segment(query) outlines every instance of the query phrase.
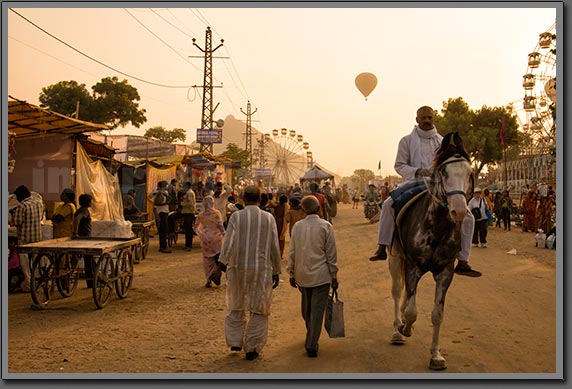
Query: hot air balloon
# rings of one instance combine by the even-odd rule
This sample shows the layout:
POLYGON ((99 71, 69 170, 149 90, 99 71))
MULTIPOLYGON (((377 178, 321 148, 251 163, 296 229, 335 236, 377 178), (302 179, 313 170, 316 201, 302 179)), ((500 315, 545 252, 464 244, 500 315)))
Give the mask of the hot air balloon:
POLYGON ((375 88, 377 84, 377 77, 373 74, 368 72, 364 72, 356 76, 355 80, 355 84, 359 91, 362 93, 366 100, 369 95, 375 88))

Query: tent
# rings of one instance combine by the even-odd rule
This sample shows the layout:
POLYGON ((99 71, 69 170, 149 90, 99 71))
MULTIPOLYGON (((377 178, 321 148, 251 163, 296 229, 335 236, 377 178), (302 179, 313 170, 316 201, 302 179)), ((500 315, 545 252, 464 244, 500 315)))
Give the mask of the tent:
POLYGON ((329 179, 333 179, 334 177, 333 175, 325 171, 318 167, 319 166, 314 165, 311 169, 306 172, 300 179, 301 182, 308 181, 313 181, 318 182, 322 180, 329 179))

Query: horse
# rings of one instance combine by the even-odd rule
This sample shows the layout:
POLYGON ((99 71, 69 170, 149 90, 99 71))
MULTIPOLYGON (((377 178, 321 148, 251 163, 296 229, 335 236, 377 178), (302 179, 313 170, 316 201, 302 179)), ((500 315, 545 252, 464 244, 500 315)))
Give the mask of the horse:
POLYGON ((425 182, 427 189, 419 194, 405 206, 396 217, 396 226, 389 255, 389 266, 392 279, 392 295, 394 302, 394 315, 392 344, 403 344, 406 337, 411 337, 413 325, 417 318, 416 299, 416 290, 421 277, 428 272, 432 273, 435 283, 434 306, 431 317, 433 328, 429 369, 442 370, 446 368, 446 361, 440 352, 439 344, 440 328, 443 318, 446 293, 453 279, 455 259, 461 249, 461 224, 468 211, 467 201, 472 195, 474 187, 474 180, 469 156, 458 133, 454 132, 446 135, 436 153, 433 163, 433 172, 430 180, 425 182))

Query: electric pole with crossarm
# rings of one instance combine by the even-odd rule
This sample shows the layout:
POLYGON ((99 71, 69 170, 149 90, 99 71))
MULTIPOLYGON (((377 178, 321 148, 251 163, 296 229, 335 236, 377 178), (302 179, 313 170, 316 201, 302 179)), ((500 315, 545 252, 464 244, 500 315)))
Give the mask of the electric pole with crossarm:
POLYGON ((253 166, 252 143, 252 135, 251 116, 257 112, 257 109, 251 112, 251 104, 249 100, 247 103, 247 110, 246 114, 240 107, 241 112, 246 115, 246 145, 245 149, 249 152, 249 168, 252 175, 253 172, 253 166))
MULTIPOLYGON (((202 118, 201 121, 201 130, 208 130, 209 134, 209 137, 212 136, 213 129, 213 114, 219 104, 213 107, 212 60, 212 54, 223 45, 224 41, 222 38, 220 44, 212 50, 212 33, 210 27, 206 28, 205 48, 203 49, 196 44, 196 39, 192 38, 193 45, 195 46, 204 53, 204 64, 203 93, 202 118)), ((213 142, 209 140, 205 142, 203 141, 200 142, 200 152, 207 151, 213 154, 213 142)), ((222 120, 216 123, 218 127, 222 127, 223 122, 222 120)))

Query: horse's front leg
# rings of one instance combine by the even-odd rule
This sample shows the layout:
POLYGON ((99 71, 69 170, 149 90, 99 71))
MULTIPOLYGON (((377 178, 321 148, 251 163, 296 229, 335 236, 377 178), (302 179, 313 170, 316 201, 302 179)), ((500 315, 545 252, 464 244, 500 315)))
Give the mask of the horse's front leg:
POLYGON ((394 304, 394 311, 393 332, 391 340, 391 344, 403 344, 405 341, 405 337, 399 332, 403 325, 401 317, 402 317, 402 307, 400 306, 400 302, 404 293, 403 275, 402 271, 403 269, 403 261, 401 257, 397 256, 392 256, 390 253, 389 260, 389 268, 392 279, 392 286, 391 291, 394 304))
POLYGON ((405 336, 409 338, 412 334, 413 325, 417 319, 416 298, 416 292, 419 280, 423 274, 416 266, 410 266, 406 263, 404 268, 405 284, 405 293, 406 297, 403 301, 404 307, 402 314, 403 322, 404 320, 403 326, 400 328, 400 332, 405 336))
POLYGON ((444 307, 446 294, 453 278, 453 273, 454 265, 452 262, 451 265, 442 270, 440 273, 434 276, 436 284, 434 306, 431 318, 432 318, 433 332, 431 347, 430 346, 431 357, 429 367, 434 370, 441 370, 446 369, 446 359, 441 355, 439 346, 440 328, 444 315, 444 307))

